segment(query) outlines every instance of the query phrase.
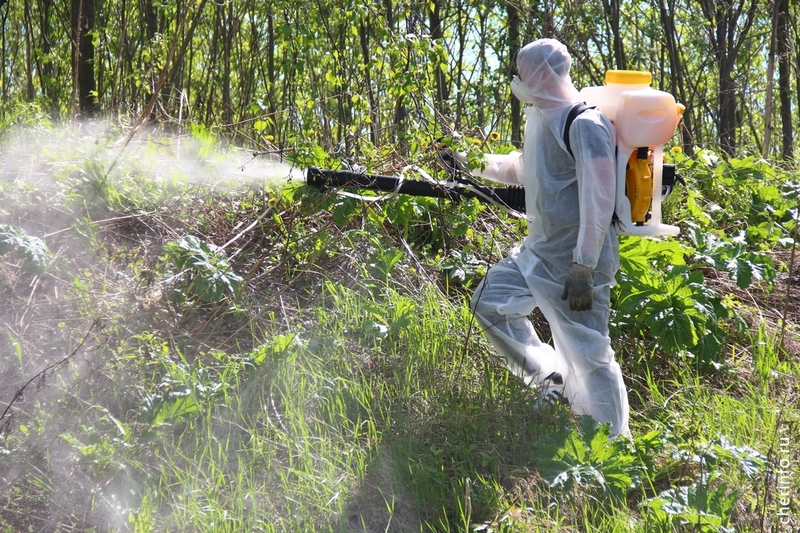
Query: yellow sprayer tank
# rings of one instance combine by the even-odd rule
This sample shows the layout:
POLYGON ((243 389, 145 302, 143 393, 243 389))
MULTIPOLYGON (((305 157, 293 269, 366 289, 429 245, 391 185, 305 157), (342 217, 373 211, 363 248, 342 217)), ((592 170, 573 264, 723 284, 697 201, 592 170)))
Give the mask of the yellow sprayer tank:
POLYGON ((595 106, 614 123, 617 139, 617 195, 616 208, 618 233, 633 235, 677 235, 679 227, 661 224, 661 196, 663 169, 663 147, 671 138, 680 120, 682 109, 671 94, 651 88, 651 76, 650 72, 610 70, 606 74, 606 86, 585 87, 581 92, 581 96, 587 104, 595 106))

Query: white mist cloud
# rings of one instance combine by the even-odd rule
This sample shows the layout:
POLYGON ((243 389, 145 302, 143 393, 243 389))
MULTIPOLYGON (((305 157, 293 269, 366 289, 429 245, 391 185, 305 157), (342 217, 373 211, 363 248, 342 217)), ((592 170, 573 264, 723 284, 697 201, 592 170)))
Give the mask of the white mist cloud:
MULTIPOLYGON (((65 208, 64 195, 70 195, 77 174, 97 171, 123 191, 128 181, 150 181, 167 187, 173 183, 193 183, 201 187, 233 189, 240 186, 277 187, 303 175, 289 164, 191 134, 177 135, 157 127, 143 130, 128 140, 127 133, 108 122, 99 121, 66 127, 10 128, 0 133, 0 222, 22 227, 31 235, 45 238, 58 264, 41 276, 26 276, 11 259, 0 257, 0 413, 30 378, 73 352, 95 316, 101 324, 122 328, 121 337, 132 337, 138 333, 133 273, 103 256, 105 249, 96 250, 72 229, 91 205, 65 208)), ((136 396, 119 394, 121 387, 105 366, 116 347, 104 344, 109 336, 99 329, 91 335, 92 345, 79 350, 79 356, 32 386, 14 407, 16 418, 11 441, 0 447, 0 493, 16 487, 40 498, 41 514, 36 524, 65 517, 83 521, 102 529, 129 530, 128 516, 142 500, 142 473, 115 457, 115 450, 124 446, 109 439, 120 439, 112 422, 129 411, 138 409, 136 396), (44 487, 38 491, 30 485, 41 478, 44 487)))
POLYGON ((157 126, 144 128, 129 138, 129 133, 101 120, 66 127, 40 128, 8 128, 0 138, 0 180, 20 179, 33 184, 71 166, 79 166, 88 160, 96 161, 112 180, 132 171, 159 182, 187 182, 214 187, 229 188, 245 184, 262 184, 272 187, 302 178, 302 172, 287 162, 237 147, 229 146, 210 136, 177 135, 157 126))

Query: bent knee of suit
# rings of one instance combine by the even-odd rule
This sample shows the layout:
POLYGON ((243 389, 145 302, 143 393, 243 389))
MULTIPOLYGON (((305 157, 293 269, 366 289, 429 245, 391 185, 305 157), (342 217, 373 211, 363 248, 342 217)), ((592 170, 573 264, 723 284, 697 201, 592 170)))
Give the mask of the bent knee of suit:
POLYGON ((570 358, 573 370, 578 375, 585 376, 597 371, 614 373, 619 371, 619 367, 613 358, 615 353, 610 349, 598 352, 590 353, 584 352, 580 353, 572 352, 570 358))
POLYGON ((498 314, 498 305, 491 303, 489 299, 483 296, 483 284, 482 282, 474 293, 470 301, 470 310, 476 315, 482 316, 498 314))

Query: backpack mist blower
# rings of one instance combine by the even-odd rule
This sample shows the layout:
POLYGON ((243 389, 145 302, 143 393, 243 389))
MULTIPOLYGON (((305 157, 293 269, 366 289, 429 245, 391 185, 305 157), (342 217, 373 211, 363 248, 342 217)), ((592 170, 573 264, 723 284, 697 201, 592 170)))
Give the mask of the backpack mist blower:
MULTIPOLYGON (((679 227, 661 223, 661 202, 671 191, 676 181, 682 181, 675 171, 675 167, 664 163, 663 146, 669 141, 678 125, 684 109, 669 93, 650 88, 651 73, 636 71, 607 71, 605 86, 583 88, 581 94, 587 104, 576 104, 570 112, 563 133, 567 150, 571 152, 569 141, 569 129, 572 122, 580 113, 595 106, 614 123, 616 132, 617 189, 614 220, 618 234, 625 235, 655 236, 678 235, 679 227)), ((309 168, 306 172, 306 184, 319 189, 332 189, 375 190, 387 193, 383 196, 355 196, 364 200, 376 200, 397 194, 404 194, 457 200, 461 198, 475 198, 481 202, 497 206, 522 216, 525 211, 525 193, 523 187, 488 186, 477 181, 454 159, 444 162, 450 171, 449 180, 435 180, 419 167, 407 167, 400 176, 369 175, 351 170, 328 170, 309 168), (415 169, 424 179, 410 180, 405 178, 405 170, 415 169)), ((353 197, 352 193, 339 192, 353 197)))
POLYGON ((606 85, 581 89, 580 94, 587 104, 596 107, 614 123, 616 132, 617 186, 615 218, 618 233, 624 235, 678 235, 679 227, 661 223, 661 202, 671 191, 675 181, 681 178, 675 174, 674 166, 664 164, 663 146, 670 140, 678 125, 685 109, 683 105, 677 103, 671 94, 650 88, 651 76, 650 72, 617 70, 609 70, 605 77, 606 85))

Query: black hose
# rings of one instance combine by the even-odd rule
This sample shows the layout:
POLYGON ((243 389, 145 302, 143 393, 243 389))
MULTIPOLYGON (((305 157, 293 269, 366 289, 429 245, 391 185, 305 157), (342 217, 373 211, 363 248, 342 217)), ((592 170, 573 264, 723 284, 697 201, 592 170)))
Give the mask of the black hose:
POLYGON ((438 182, 418 180, 408 180, 392 176, 364 174, 346 170, 326 170, 312 167, 306 170, 306 185, 320 189, 356 189, 375 190, 394 193, 457 200, 461 198, 476 198, 481 202, 495 204, 507 209, 523 213, 525 209, 525 195, 523 187, 493 187, 467 181, 445 182, 438 182))

